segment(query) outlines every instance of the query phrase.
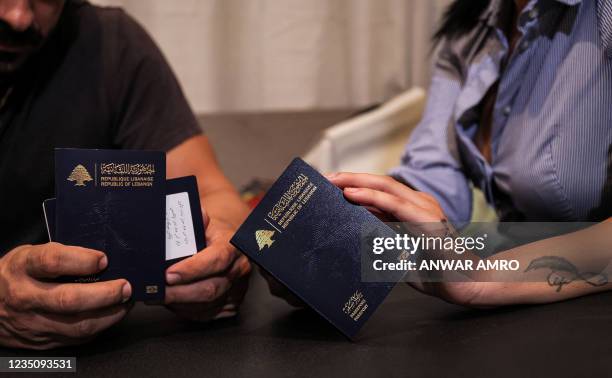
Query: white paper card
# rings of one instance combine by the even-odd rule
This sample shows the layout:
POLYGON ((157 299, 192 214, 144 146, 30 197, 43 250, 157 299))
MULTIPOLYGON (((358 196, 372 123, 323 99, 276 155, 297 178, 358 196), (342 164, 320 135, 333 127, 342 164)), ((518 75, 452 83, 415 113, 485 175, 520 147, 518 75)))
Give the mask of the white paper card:
POLYGON ((195 239, 194 229, 190 205, 189 197, 187 192, 171 194, 166 196, 166 260, 189 256, 197 253, 197 247, 195 239))

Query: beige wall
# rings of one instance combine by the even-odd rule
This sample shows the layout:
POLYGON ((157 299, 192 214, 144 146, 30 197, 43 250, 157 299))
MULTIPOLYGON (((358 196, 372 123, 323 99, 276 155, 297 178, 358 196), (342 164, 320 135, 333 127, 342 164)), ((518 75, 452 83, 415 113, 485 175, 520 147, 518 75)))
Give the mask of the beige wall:
POLYGON ((429 77, 429 38, 442 8, 449 0, 179 0, 93 0, 98 4, 122 6, 149 31, 165 53, 182 84, 191 104, 198 113, 280 111, 303 111, 360 107, 385 100, 413 85, 426 85, 429 77))

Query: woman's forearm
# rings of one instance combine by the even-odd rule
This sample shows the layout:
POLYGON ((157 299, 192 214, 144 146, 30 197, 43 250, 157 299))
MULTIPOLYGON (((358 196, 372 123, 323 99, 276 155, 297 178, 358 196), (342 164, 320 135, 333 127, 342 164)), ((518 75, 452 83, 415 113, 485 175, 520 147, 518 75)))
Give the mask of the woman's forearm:
POLYGON ((508 250, 492 256, 489 260, 519 260, 521 270, 512 272, 490 272, 478 278, 478 296, 474 297, 474 305, 495 305, 529 303, 544 303, 558 301, 593 293, 612 289, 609 277, 612 273, 612 222, 608 220, 588 228, 569 234, 541 240, 508 250))

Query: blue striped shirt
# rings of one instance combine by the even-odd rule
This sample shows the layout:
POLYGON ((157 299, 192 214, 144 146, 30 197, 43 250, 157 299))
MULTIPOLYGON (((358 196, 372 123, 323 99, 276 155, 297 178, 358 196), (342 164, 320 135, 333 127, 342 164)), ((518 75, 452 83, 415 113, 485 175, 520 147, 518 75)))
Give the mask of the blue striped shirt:
POLYGON ((487 200, 496 210, 501 220, 562 221, 596 221, 612 216, 612 0, 531 0, 518 17, 518 26, 521 36, 502 70, 502 64, 509 50, 509 44, 500 27, 502 19, 511 15, 502 13, 501 0, 493 0, 475 28, 461 37, 443 41, 437 57, 424 116, 410 137, 400 166, 391 171, 391 175, 419 190, 431 193, 437 198, 450 221, 460 228, 471 219, 472 195, 469 181, 482 190, 487 200), (491 119, 491 162, 485 159, 474 143, 474 137, 481 118, 479 107, 487 91, 497 81, 499 85, 491 119))

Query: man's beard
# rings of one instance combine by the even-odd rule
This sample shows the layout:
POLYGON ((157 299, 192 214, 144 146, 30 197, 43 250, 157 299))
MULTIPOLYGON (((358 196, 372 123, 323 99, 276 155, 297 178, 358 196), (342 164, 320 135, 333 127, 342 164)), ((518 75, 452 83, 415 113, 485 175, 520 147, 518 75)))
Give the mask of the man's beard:
POLYGON ((0 51, 0 76, 5 76, 10 75, 16 72, 20 68, 30 55, 31 52, 15 54, 17 53, 4 52, 0 51))
POLYGON ((16 31, 10 27, 11 26, 0 19, 0 75, 9 75, 14 73, 20 68, 30 55, 40 47, 44 39, 42 32, 36 27, 32 25, 24 31, 16 31))

